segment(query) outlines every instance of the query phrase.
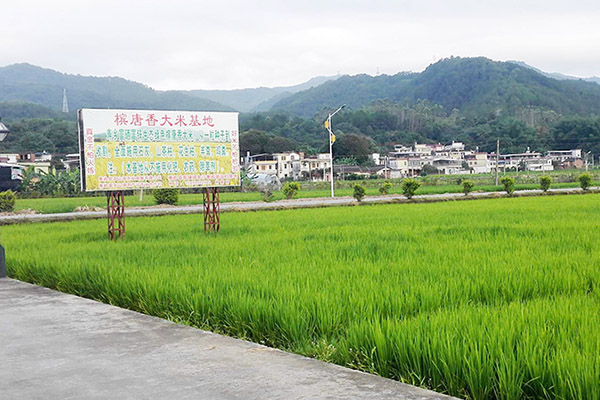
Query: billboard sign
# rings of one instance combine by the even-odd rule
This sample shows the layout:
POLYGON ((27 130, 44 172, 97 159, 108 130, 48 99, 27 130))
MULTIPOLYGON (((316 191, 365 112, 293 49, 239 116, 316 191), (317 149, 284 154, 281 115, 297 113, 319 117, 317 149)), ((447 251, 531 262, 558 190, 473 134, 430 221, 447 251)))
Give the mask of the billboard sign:
POLYGON ((79 114, 79 140, 81 159, 81 169, 82 191, 113 191, 133 189, 223 187, 240 185, 238 112, 216 112, 94 109, 80 109, 79 114))

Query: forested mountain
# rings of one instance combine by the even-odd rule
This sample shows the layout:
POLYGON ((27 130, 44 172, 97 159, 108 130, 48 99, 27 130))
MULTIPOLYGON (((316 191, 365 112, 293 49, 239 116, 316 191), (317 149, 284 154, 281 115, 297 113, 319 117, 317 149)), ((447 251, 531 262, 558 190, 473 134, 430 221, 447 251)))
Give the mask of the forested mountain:
MULTIPOLYGON (((579 148, 600 155, 600 85, 584 81, 552 79, 526 67, 507 62, 496 62, 483 58, 451 58, 432 65, 421 73, 402 73, 392 76, 344 76, 279 100, 274 111, 240 114, 241 154, 300 150, 312 153, 328 150, 328 141, 323 124, 328 112, 344 103, 349 106, 335 116, 333 124, 337 139, 334 149, 337 162, 363 161, 370 151, 386 152, 392 149, 394 144, 411 144, 416 141, 429 143, 463 141, 470 148, 494 152, 496 140, 500 140, 502 153, 539 150, 579 148)), ((0 101, 0 115, 11 131, 5 142, 0 143, 0 151, 43 151, 65 153, 77 151, 77 140, 74 113, 64 114, 59 111, 62 104, 62 87, 67 86, 71 110, 79 106, 70 92, 78 93, 88 106, 101 107, 108 98, 117 107, 132 107, 134 103, 141 107, 164 108, 202 100, 180 92, 157 92, 142 85, 119 78, 92 78, 71 76, 30 66, 0 68, 0 98, 12 98, 6 94, 6 86, 21 87, 15 94, 29 93, 28 101, 44 104, 46 89, 56 96, 50 108, 41 105, 0 101), (31 73, 27 80, 17 73, 24 69, 31 73), (32 93, 41 94, 38 99, 32 93)))
POLYGON ((375 77, 363 74, 354 76, 343 76, 334 81, 327 82, 315 88, 310 89, 285 98, 271 106, 273 110, 279 110, 306 117, 310 117, 325 108, 334 109, 343 103, 352 108, 360 108, 380 99, 396 99, 398 93, 403 93, 416 74, 400 73, 392 76, 380 75, 375 77))
POLYGON ((63 89, 67 89, 69 108, 73 110, 84 107, 178 109, 192 110, 235 111, 245 112, 268 110, 272 104, 294 93, 317 86, 336 77, 315 77, 304 83, 297 85, 284 87, 226 90, 157 91, 142 84, 117 77, 94 77, 66 74, 28 64, 14 64, 0 68, 0 101, 15 101, 39 104, 54 110, 61 110, 62 104, 63 89))
POLYGON ((179 91, 156 91, 142 84, 116 77, 94 77, 66 74, 28 64, 15 64, 0 68, 0 101, 18 101, 38 104, 54 110, 62 110, 63 89, 67 90, 68 103, 71 110, 85 107, 106 108, 137 108, 230 111, 234 109, 210 100, 199 98, 179 91))
POLYGON ((38 104, 59 111, 62 106, 62 89, 66 87, 70 110, 85 107, 184 109, 256 111, 280 110, 304 117, 311 117, 325 109, 331 109, 345 103, 351 108, 358 109, 380 100, 415 103, 422 99, 441 105, 448 114, 457 109, 466 115, 513 115, 523 109, 532 107, 564 114, 586 115, 600 112, 600 85, 580 80, 556 80, 526 65, 513 62, 497 62, 484 58, 449 58, 431 65, 423 72, 373 76, 366 75, 346 76, 336 79, 329 77, 317 77, 297 86, 232 90, 156 91, 142 84, 115 77, 90 77, 66 74, 26 64, 16 64, 0 68, 0 101, 18 101, 38 104))
POLYGON ((228 106, 240 112, 267 111, 276 102, 297 92, 321 85, 325 82, 336 79, 335 77, 315 77, 304 83, 292 86, 270 88, 266 87, 231 90, 192 90, 185 93, 192 95, 211 100, 228 106))
POLYGON ((403 73, 392 76, 383 75, 374 77, 365 75, 345 76, 338 79, 288 97, 275 104, 272 109, 285 111, 298 115, 311 116, 325 108, 333 109, 344 103, 353 108, 365 107, 375 100, 389 100, 397 102, 427 100, 442 106, 448 114, 455 108, 467 115, 485 115, 489 113, 511 115, 526 107, 533 107, 545 110, 551 110, 561 114, 579 114, 586 115, 600 112, 600 85, 590 82, 570 80, 558 80, 547 77, 529 68, 510 62, 497 62, 484 58, 449 58, 431 65, 421 73, 409 74, 403 73))
POLYGON ((65 114, 59 111, 53 110, 47 107, 37 104, 15 101, 6 101, 4 102, 0 102, 0 118, 6 121, 11 121, 29 118, 58 118, 75 119, 74 113, 65 114))

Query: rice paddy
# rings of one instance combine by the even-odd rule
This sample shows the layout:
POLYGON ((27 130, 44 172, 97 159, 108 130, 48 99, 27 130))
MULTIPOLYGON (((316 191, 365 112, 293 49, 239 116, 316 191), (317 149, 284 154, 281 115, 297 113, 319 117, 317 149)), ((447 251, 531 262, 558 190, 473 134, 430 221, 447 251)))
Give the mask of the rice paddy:
POLYGON ((600 279, 600 195, 517 198, 425 204, 406 204, 222 214, 222 231, 217 235, 204 235, 201 215, 128 218, 126 238, 109 243, 104 220, 3 226, 1 240, 6 250, 9 276, 183 323, 280 348, 469 399, 600 399, 600 304, 598 294, 600 279))

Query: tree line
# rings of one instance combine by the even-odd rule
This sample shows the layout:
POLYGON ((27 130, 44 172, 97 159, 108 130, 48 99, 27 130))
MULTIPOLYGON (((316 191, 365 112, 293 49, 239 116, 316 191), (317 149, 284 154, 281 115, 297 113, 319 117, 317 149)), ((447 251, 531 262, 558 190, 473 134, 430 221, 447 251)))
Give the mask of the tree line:
MULTIPOLYGON (((368 155, 373 152, 385 153, 393 149, 393 144, 432 143, 448 143, 454 140, 463 142, 470 148, 490 152, 494 151, 496 140, 500 140, 502 153, 524 152, 528 149, 539 151, 579 148, 600 155, 600 116, 560 115, 552 111, 529 107, 520 108, 510 115, 497 115, 493 113, 477 115, 465 114, 457 109, 448 112, 438 104, 423 100, 412 103, 406 102, 377 101, 366 107, 355 109, 345 109, 334 117, 332 125, 336 135, 334 154, 338 161, 368 162, 368 155)), ((327 115, 324 111, 311 118, 304 118, 283 112, 263 112, 240 115, 240 151, 242 155, 293 151, 303 151, 309 154, 329 151, 328 138, 323 123, 327 115)), ((56 154, 78 153, 77 127, 75 121, 56 118, 25 118, 5 121, 12 133, 0 145, 1 152, 44 151, 56 154)))

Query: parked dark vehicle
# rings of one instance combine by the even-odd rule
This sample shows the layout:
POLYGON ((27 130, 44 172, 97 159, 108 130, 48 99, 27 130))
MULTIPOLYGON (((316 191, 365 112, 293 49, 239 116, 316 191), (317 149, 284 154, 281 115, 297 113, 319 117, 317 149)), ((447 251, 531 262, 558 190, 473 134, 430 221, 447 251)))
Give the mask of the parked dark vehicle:
POLYGON ((0 163, 0 191, 13 190, 14 192, 22 181, 23 175, 23 167, 14 164, 0 163))

